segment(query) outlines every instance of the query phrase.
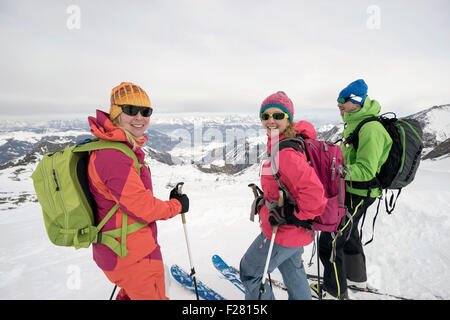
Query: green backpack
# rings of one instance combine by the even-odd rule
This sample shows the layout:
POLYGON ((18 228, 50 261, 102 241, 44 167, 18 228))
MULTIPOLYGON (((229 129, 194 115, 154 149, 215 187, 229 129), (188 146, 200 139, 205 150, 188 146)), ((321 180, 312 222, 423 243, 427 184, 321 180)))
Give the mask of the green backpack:
POLYGON ((139 163, 134 153, 128 146, 121 142, 87 139, 82 142, 58 152, 45 154, 43 158, 38 164, 32 175, 33 182, 38 201, 41 205, 47 234, 52 243, 58 246, 72 246, 76 249, 89 247, 91 243, 100 243, 107 246, 123 259, 127 254, 126 241, 127 235, 148 225, 139 221, 127 226, 127 215, 123 212, 122 227, 117 229, 104 232, 100 232, 102 228, 118 209, 120 204, 115 204, 102 221, 97 226, 95 220, 97 209, 96 203, 89 189, 87 169, 90 151, 105 149, 116 149, 133 159, 140 175, 140 168, 143 164, 139 163), (121 244, 115 239, 121 236, 121 244))

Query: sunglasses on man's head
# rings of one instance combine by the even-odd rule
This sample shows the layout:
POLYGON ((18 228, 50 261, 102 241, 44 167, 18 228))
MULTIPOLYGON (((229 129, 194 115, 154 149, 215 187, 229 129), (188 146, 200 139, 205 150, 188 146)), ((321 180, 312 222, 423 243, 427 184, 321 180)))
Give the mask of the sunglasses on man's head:
POLYGON ((130 105, 118 105, 122 110, 124 113, 130 116, 135 116, 140 112, 143 117, 150 117, 152 113, 153 109, 150 107, 146 107, 130 105))
POLYGON ((266 121, 272 118, 275 120, 282 120, 290 117, 289 116, 287 113, 281 112, 276 112, 271 114, 265 112, 261 114, 261 120, 266 121))
POLYGON ((350 100, 351 98, 349 97, 347 98, 339 98, 338 97, 337 102, 343 104, 350 100))

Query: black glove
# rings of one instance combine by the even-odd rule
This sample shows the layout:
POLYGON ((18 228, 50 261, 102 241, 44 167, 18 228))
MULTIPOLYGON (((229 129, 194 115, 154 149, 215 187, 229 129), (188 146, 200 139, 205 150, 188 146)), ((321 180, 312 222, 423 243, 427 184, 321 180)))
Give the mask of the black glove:
POLYGON ((186 194, 179 194, 177 188, 175 187, 170 193, 170 199, 176 198, 181 204, 182 206, 181 212, 179 213, 184 213, 188 212, 189 208, 189 199, 186 194))
POLYGON ((288 224, 287 218, 288 214, 286 210, 287 206, 280 207, 278 206, 274 206, 269 212, 269 222, 272 227, 284 225, 288 224))
POLYGON ((312 220, 301 220, 296 217, 294 213, 294 210, 295 206, 291 204, 286 204, 292 208, 292 209, 285 210, 288 212, 286 219, 288 225, 294 225, 297 227, 302 227, 307 229, 311 229, 312 227, 312 220))
POLYGON ((273 228, 274 226, 289 225, 293 225, 297 227, 302 227, 307 229, 311 229, 312 220, 300 220, 294 215, 295 205, 287 202, 282 208, 277 206, 273 208, 273 209, 269 211, 269 222, 273 228))

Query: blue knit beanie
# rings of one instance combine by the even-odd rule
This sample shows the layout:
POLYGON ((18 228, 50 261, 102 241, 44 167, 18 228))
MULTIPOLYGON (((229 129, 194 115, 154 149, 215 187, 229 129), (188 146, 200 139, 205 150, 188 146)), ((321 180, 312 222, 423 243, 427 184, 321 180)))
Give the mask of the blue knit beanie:
POLYGON ((362 78, 351 83, 345 88, 340 92, 338 98, 346 98, 344 99, 350 98, 349 100, 353 102, 362 106, 363 106, 365 99, 367 96, 368 87, 362 78))

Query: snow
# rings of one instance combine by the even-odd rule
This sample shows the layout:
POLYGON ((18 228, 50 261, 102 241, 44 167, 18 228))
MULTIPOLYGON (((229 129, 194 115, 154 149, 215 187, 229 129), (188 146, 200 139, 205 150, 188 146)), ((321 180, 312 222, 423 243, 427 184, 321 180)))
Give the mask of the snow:
POLYGON ((89 131, 74 130, 58 131, 49 129, 45 132, 40 134, 35 132, 29 131, 14 131, 2 133, 0 140, 0 146, 6 144, 8 140, 25 141, 31 143, 37 143, 41 141, 44 137, 55 135, 59 136, 58 142, 66 142, 72 141, 68 139, 64 139, 64 137, 69 137, 78 136, 82 134, 89 134, 89 131))
MULTIPOLYGON (((377 220, 374 241, 365 248, 368 270, 368 283, 381 291, 414 299, 450 299, 450 255, 448 249, 450 245, 450 210, 448 202, 450 195, 448 184, 450 177, 450 157, 436 161, 423 161, 413 183, 403 190, 393 214, 388 216, 382 203, 377 220)), ((218 253, 231 265, 238 267, 241 258, 260 230, 258 223, 249 221, 249 211, 253 196, 248 184, 253 182, 259 184, 259 166, 255 165, 236 175, 203 173, 191 165, 170 166, 148 159, 152 174, 155 196, 167 200, 172 185, 180 181, 185 181, 183 191, 190 197, 190 209, 186 216, 192 255, 198 278, 215 289, 227 299, 244 299, 243 294, 230 283, 222 278, 211 263, 211 256, 218 253)), ((39 204, 35 202, 27 202, 11 209, 9 203, 0 203, 0 231, 2 239, 0 247, 0 299, 55 299, 59 300, 86 299, 105 300, 110 297, 113 287, 92 259, 92 250, 61 247, 54 246, 47 237, 39 204)), ((190 268, 181 217, 176 217, 170 220, 158 222, 158 239, 162 249, 163 259, 166 267, 177 264, 186 269, 190 268)), ((7 195, 16 195, 21 192, 34 193, 30 176, 35 167, 26 167, 17 175, 18 179, 12 180, 13 168, 0 171, 0 197, 7 195)), ((178 285, 166 271, 166 295, 173 300, 195 300, 195 295, 178 285)), ((376 208, 374 204, 369 210, 363 230, 363 242, 372 236, 372 219, 376 208)), ((312 244, 305 248, 304 258, 307 273, 317 273, 316 256, 312 266, 308 267, 312 249, 312 244)), ((387 297, 350 293, 352 299, 387 299, 387 297)), ((284 291, 275 289, 277 299, 288 299, 284 291)), ((275 280, 282 278, 276 270, 272 276, 275 280)))
POLYGON ((412 115, 413 118, 421 119, 428 124, 433 124, 425 126, 424 133, 427 133, 436 137, 436 142, 442 142, 450 137, 450 105, 444 105, 431 108, 412 115))

